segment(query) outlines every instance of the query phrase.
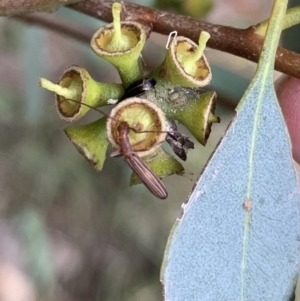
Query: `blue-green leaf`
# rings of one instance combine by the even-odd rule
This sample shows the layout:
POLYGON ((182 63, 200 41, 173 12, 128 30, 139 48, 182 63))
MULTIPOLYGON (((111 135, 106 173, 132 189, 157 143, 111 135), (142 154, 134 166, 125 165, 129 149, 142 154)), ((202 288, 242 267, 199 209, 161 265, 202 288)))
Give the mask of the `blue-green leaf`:
POLYGON ((272 76, 274 59, 287 1, 277 0, 274 6, 257 73, 239 105, 236 116, 212 157, 207 167, 195 187, 188 202, 182 206, 183 213, 174 226, 168 242, 161 274, 164 289, 165 301, 202 301, 229 300, 261 301, 292 300, 299 267, 299 239, 300 235, 299 186, 297 175, 294 169, 288 133, 275 95, 272 76))

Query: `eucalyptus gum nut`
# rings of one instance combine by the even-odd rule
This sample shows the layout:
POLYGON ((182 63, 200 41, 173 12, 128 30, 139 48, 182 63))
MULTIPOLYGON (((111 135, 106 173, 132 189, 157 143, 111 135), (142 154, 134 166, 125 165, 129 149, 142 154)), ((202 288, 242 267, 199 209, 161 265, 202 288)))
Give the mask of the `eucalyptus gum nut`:
POLYGON ((89 124, 76 126, 70 126, 64 129, 64 131, 68 137, 78 150, 90 163, 98 171, 102 170, 106 155, 107 148, 109 143, 106 136, 106 126, 107 116, 89 124))
POLYGON ((58 85, 67 88, 78 89, 78 94, 75 100, 84 103, 82 104, 78 103, 66 99, 66 98, 55 93, 56 101, 56 105, 59 116, 66 121, 71 122, 77 121, 85 115, 90 109, 90 108, 84 105, 85 104, 94 107, 106 106, 109 99, 120 99, 124 93, 124 87, 120 84, 108 84, 94 81, 89 74, 86 69, 76 66, 71 66, 65 70, 59 80, 58 85))
POLYGON ((110 45, 114 31, 113 23, 107 25, 99 29, 93 36, 91 40, 91 48, 98 56, 112 64, 118 71, 123 84, 126 88, 128 86, 138 78, 143 77, 143 72, 140 60, 140 55, 146 41, 146 34, 142 26, 138 22, 122 21, 121 26, 122 38, 118 41, 114 41, 114 45, 110 45))
POLYGON ((131 129, 128 134, 128 139, 133 151, 139 156, 143 157, 154 152, 165 140, 166 136, 166 127, 167 121, 164 113, 160 108, 150 101, 149 100, 136 97, 132 97, 120 102, 118 105, 114 107, 110 114, 110 118, 107 122, 107 137, 114 149, 120 150, 119 131, 119 126, 120 122, 125 121, 131 129), (138 133, 132 130, 135 129, 138 133))
MULTIPOLYGON (((162 148, 160 147, 156 152, 149 156, 143 158, 144 161, 149 168, 160 178, 161 178, 174 174, 182 174, 184 170, 182 164, 169 154, 162 148)), ((130 186, 142 183, 139 177, 133 172, 130 179, 130 186)))
POLYGON ((181 61, 188 57, 189 53, 194 53, 198 46, 198 45, 191 40, 187 38, 183 37, 177 37, 172 39, 172 40, 167 51, 165 59, 161 66, 156 69, 153 74, 158 77, 163 77, 167 79, 171 84, 180 86, 193 88, 206 86, 210 83, 212 76, 210 67, 206 58, 204 54, 202 56, 196 63, 196 71, 190 74, 185 70, 181 63, 181 61))
POLYGON ((166 112, 167 117, 171 118, 176 120, 185 126, 197 140, 197 141, 203 145, 205 145, 209 136, 211 131, 211 127, 212 123, 216 123, 221 122, 219 118, 213 114, 215 107, 215 103, 216 93, 211 91, 200 95, 198 98, 189 101, 183 104, 176 108, 170 104, 166 112))

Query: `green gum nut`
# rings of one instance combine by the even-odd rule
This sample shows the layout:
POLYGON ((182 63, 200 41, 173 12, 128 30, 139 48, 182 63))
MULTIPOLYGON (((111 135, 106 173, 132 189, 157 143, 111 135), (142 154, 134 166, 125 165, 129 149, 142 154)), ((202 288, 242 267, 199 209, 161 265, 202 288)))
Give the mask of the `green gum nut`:
POLYGON ((173 38, 170 44, 164 61, 161 66, 156 69, 153 73, 154 77, 164 78, 172 84, 184 87, 189 87, 193 88, 206 86, 210 83, 212 76, 210 67, 206 58, 203 53, 206 43, 210 36, 208 32, 200 32, 199 45, 195 44, 192 40, 181 36, 173 38))
POLYGON ((82 118, 91 108, 89 107, 98 107, 107 105, 109 100, 113 99, 114 100, 120 99, 124 93, 124 87, 120 84, 108 84, 94 81, 85 69, 77 66, 71 66, 64 71, 57 84, 54 84, 44 78, 40 79, 40 86, 48 90, 55 92, 55 97, 57 110, 60 117, 62 119, 69 122, 73 122, 82 118))
POLYGON ((168 106, 164 108, 167 116, 176 120, 185 126, 197 140, 197 141, 203 145, 205 145, 209 136, 211 131, 211 127, 212 123, 219 123, 220 121, 219 117, 215 116, 214 114, 216 98, 216 93, 211 91, 204 93, 199 95, 192 99, 178 103, 177 100, 182 101, 182 97, 178 93, 176 98, 172 99, 168 106))
POLYGON ((91 40, 91 47, 96 54, 110 63, 118 70, 120 77, 124 86, 127 87, 137 79, 143 77, 143 72, 140 60, 140 55, 146 41, 146 34, 141 24, 134 22, 126 21, 120 22, 120 15, 122 7, 120 3, 114 3, 112 7, 113 23, 107 25, 99 29, 93 36, 91 40))
MULTIPOLYGON (((156 150, 156 152, 148 156, 143 158, 144 161, 149 168, 160 178, 161 178, 174 174, 182 174, 184 170, 184 169, 181 163, 179 162, 165 151, 164 149, 160 147, 160 148, 156 150)), ((142 183, 139 177, 133 172, 130 179, 130 186, 142 183)))
POLYGON ((97 171, 102 170, 106 155, 107 148, 109 143, 106 137, 106 125, 107 117, 102 118, 89 124, 76 126, 70 126, 64 129, 65 132, 68 137, 75 146, 79 152, 81 154, 92 164, 97 171))
POLYGON ((166 138, 167 122, 164 112, 160 108, 150 101, 149 100, 136 97, 132 97, 125 100, 116 105, 110 113, 110 117, 107 122, 107 137, 115 150, 121 152, 122 148, 121 144, 122 142, 120 130, 120 123, 126 123, 129 130, 127 135, 128 141, 133 152, 135 152, 138 156, 143 157, 147 156, 152 153, 158 148, 159 148, 166 138))

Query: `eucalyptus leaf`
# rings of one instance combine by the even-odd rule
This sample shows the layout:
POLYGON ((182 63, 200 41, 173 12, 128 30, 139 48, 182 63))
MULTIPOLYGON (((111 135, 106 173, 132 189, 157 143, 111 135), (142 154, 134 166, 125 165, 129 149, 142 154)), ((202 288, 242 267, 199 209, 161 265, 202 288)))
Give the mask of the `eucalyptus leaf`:
POLYGON ((274 59, 287 1, 277 0, 274 5, 269 27, 257 72, 237 109, 237 115, 231 124, 194 189, 188 202, 182 206, 182 215, 176 222, 169 238, 161 273, 165 297, 167 301, 238 300, 256 301, 261 300, 292 300, 299 267, 299 239, 300 235, 299 202, 299 183, 293 164, 290 142, 285 124, 275 94, 273 82, 273 73, 274 59))

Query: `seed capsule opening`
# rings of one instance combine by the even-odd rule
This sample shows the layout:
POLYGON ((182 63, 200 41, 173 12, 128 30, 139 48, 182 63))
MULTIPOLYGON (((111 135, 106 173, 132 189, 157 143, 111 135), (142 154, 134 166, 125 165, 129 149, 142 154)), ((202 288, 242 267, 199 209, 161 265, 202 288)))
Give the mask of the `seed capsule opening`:
MULTIPOLYGON (((76 85, 76 88, 78 92, 77 96, 75 100, 76 100, 80 101, 81 99, 83 89, 81 75, 74 70, 70 70, 70 71, 65 72, 62 77, 59 81, 59 85, 62 87, 67 88, 74 88, 76 85)), ((56 95, 56 102, 59 113, 65 117, 72 117, 77 113, 79 112, 81 106, 80 104, 73 101, 68 101, 65 97, 58 95, 56 95)))
POLYGON ((145 99, 134 97, 125 100, 116 106, 111 112, 111 119, 108 119, 107 126, 107 135, 108 139, 115 149, 120 150, 119 130, 118 128, 120 123, 125 121, 128 125, 129 129, 128 138, 133 151, 141 157, 148 155, 155 151, 166 139, 166 118, 161 109, 151 102, 145 99))

